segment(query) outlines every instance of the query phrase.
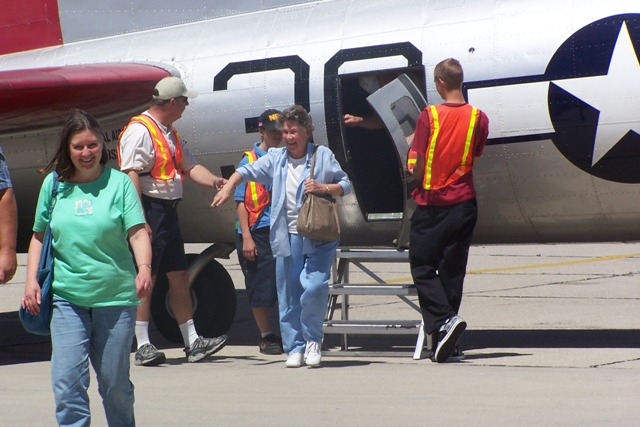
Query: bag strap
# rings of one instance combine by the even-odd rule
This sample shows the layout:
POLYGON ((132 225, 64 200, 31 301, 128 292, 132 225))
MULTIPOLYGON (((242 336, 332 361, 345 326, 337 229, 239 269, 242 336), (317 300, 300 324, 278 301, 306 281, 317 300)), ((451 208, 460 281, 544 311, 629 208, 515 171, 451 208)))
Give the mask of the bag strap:
POLYGON ((55 205, 57 200, 58 189, 59 185, 58 176, 57 172, 53 171, 53 184, 49 208, 49 224, 51 221, 51 216, 55 205))
POLYGON ((315 180, 314 173, 315 164, 316 158, 316 154, 318 147, 319 146, 314 144, 314 150, 312 156, 310 170, 310 178, 315 180))

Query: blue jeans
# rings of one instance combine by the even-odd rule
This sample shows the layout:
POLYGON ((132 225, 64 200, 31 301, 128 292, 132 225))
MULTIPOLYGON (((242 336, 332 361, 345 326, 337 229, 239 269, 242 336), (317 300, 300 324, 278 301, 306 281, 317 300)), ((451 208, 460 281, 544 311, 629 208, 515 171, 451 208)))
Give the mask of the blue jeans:
POLYGON ((56 406, 56 418, 60 426, 90 426, 91 419, 88 390, 90 380, 89 359, 97 375, 99 393, 102 398, 108 424, 112 426, 134 426, 134 388, 129 378, 130 366, 130 355, 136 316, 136 306, 123 306, 92 308, 80 307, 60 298, 55 297, 53 303, 53 311, 51 327, 52 349, 52 382, 56 406))
POLYGON ((303 238, 296 234, 290 234, 291 255, 286 257, 278 257, 276 261, 276 272, 280 325, 284 351, 288 354, 298 352, 303 352, 307 341, 322 342, 323 334, 322 330, 328 302, 328 285, 331 267, 339 241, 318 244, 315 253, 303 255, 303 238))

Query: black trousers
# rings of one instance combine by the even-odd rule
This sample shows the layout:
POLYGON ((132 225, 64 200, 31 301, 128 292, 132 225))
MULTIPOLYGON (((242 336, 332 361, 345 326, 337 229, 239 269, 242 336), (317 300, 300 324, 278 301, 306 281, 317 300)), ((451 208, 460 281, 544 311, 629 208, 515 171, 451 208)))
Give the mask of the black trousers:
POLYGON ((411 272, 417 291, 425 328, 425 333, 430 334, 436 330, 450 317, 458 313, 462 298, 463 286, 470 244, 477 217, 477 205, 476 198, 449 206, 418 206, 411 219, 410 242, 409 252, 411 272))
POLYGON ((142 205, 146 215, 147 221, 152 231, 151 241, 152 249, 152 274, 155 275, 160 273, 187 270, 188 266, 185 253, 183 238, 180 229, 177 208, 178 200, 164 200, 142 195, 142 205))

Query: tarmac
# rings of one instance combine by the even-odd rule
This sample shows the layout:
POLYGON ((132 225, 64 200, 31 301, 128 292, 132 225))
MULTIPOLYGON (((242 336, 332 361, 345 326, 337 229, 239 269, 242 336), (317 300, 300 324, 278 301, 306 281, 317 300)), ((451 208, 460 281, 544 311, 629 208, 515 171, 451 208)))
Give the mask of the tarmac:
MULTIPOLYGON (((148 368, 134 366, 132 353, 131 379, 135 386, 137 426, 451 426, 640 426, 640 245, 636 243, 606 243, 598 244, 514 245, 472 246, 460 315, 469 323, 460 343, 466 354, 464 361, 439 364, 411 358, 416 339, 413 335, 350 336, 348 350, 342 350, 340 336, 325 335, 322 368, 286 369, 283 356, 263 356, 258 349, 258 332, 247 304, 242 277, 235 258, 221 261, 234 280, 238 298, 236 317, 225 349, 198 364, 188 364, 181 349, 152 330, 152 340, 168 354, 166 365, 148 368)), ((23 291, 26 255, 20 254, 18 271, 12 282, 0 287, 0 426, 56 426, 50 380, 49 339, 27 334, 22 330, 16 312, 23 291)), ((395 296, 350 296, 351 319, 419 319, 419 313, 395 296)), ((411 281, 407 263, 365 263, 364 267, 391 284, 411 281)), ((94 377, 90 387, 93 426, 107 426, 94 377)), ((351 282, 372 283, 372 279, 356 268, 351 268, 351 282)), ((205 246, 187 245, 192 253, 205 246)))

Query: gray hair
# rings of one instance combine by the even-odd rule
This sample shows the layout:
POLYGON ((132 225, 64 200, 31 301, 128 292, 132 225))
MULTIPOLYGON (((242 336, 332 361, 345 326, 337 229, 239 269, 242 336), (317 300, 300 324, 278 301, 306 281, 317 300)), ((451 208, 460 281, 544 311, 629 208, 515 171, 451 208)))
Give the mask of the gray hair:
POLYGON ((288 121, 295 121, 301 126, 307 129, 309 133, 313 130, 313 125, 311 116, 307 112, 301 105, 297 104, 283 110, 282 114, 279 119, 281 125, 288 121))

